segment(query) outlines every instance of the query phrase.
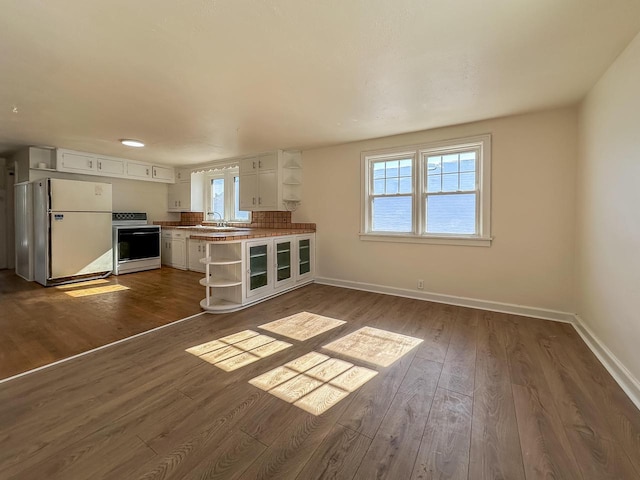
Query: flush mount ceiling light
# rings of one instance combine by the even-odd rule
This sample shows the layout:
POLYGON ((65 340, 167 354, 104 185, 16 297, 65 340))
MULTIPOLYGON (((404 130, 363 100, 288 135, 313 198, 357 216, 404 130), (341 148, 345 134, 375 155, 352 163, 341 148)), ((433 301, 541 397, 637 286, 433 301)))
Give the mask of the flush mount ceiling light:
POLYGON ((131 147, 140 148, 144 147, 145 145, 144 143, 138 140, 132 139, 121 139, 120 142, 124 145, 131 147))

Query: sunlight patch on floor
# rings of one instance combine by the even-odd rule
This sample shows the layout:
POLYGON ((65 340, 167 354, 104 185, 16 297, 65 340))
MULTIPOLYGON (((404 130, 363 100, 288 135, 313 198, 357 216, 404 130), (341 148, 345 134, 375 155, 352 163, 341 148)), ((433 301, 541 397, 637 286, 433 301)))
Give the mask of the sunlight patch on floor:
POLYGON ((99 285, 103 285, 109 283, 109 280, 103 279, 92 280, 88 281, 73 283, 61 285, 53 287, 60 290, 64 290, 76 288, 82 288, 88 286, 99 285))
POLYGON ((82 288, 73 290, 65 291, 64 292, 66 295, 77 298, 78 297, 83 297, 108 293, 111 293, 126 290, 130 288, 122 285, 112 284, 114 285, 107 285, 99 287, 82 288))
POLYGON ((209 363, 227 372, 232 371, 288 348, 291 344, 270 337, 251 330, 245 330, 240 332, 188 348, 184 351, 192 354, 209 363))
POLYGON ((299 341, 303 341, 337 327, 346 323, 345 321, 335 319, 307 312, 302 312, 259 326, 259 328, 299 341))
POLYGON ((407 336, 388 331, 370 327, 364 327, 356 331, 324 346, 322 348, 338 354, 364 361, 382 367, 387 367, 399 359, 424 340, 418 338, 407 336))
POLYGON ((252 379, 249 383, 314 415, 320 415, 336 404, 350 393, 355 391, 375 376, 378 372, 315 352, 311 352, 305 355, 252 379))

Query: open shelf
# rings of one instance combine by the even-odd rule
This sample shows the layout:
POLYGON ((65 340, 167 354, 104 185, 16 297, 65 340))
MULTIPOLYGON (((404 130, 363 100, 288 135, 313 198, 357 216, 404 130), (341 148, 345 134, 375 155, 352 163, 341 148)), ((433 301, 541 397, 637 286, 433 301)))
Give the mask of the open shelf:
POLYGON ((207 265, 225 265, 238 264, 242 262, 242 259, 232 258, 216 257, 210 258, 212 257, 207 257, 199 259, 200 263, 207 265))
POLYGON ((223 299, 215 298, 211 298, 208 304, 206 299, 201 300, 200 305, 203 309, 211 311, 219 311, 221 312, 239 310, 242 306, 242 304, 223 299))
POLYGON ((225 278, 202 278, 199 282, 202 286, 211 287, 215 287, 219 288, 224 287, 231 287, 243 284, 241 280, 225 278))

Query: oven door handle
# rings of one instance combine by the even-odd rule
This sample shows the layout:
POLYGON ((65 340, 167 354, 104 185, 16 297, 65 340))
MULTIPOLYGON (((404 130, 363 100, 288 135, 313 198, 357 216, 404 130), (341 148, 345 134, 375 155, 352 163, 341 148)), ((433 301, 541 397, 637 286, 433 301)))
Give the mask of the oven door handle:
POLYGON ((154 231, 152 232, 133 232, 130 234, 135 235, 157 235, 160 233, 155 231, 154 231))

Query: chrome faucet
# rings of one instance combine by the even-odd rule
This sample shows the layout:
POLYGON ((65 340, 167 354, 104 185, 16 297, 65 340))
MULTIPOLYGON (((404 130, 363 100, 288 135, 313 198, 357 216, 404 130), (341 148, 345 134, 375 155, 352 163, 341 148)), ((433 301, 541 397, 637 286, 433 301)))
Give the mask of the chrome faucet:
POLYGON ((224 218, 223 217, 219 212, 215 211, 213 212, 209 212, 208 216, 209 215, 212 216, 214 221, 216 220, 215 215, 217 215, 220 217, 220 221, 218 223, 217 221, 217 226, 225 226, 224 218))

